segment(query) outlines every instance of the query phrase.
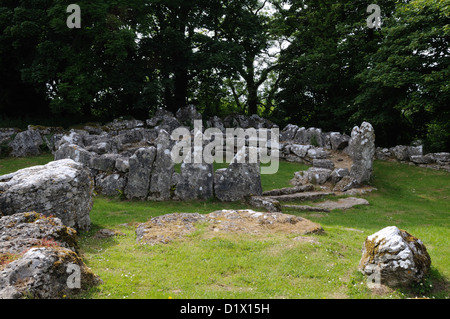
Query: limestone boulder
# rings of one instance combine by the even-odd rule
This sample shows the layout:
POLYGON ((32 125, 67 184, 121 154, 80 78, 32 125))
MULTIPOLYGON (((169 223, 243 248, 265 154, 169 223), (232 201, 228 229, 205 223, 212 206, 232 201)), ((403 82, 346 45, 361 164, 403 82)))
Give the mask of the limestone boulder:
POLYGON ((314 159, 313 162, 313 167, 319 168, 323 168, 331 170, 334 170, 335 166, 332 160, 324 159, 314 159))
POLYGON ((363 246, 362 255, 359 266, 359 270, 379 284, 391 287, 407 286, 415 282, 419 282, 428 273, 431 263, 431 259, 423 242, 409 233, 394 226, 390 226, 383 229, 367 238, 363 246))
POLYGON ((74 144, 64 143, 59 148, 54 155, 55 161, 65 159, 71 159, 76 162, 84 165, 90 168, 92 160, 96 155, 95 153, 92 153, 86 150, 82 147, 78 145, 74 144))
POLYGON ((260 163, 250 163, 248 159, 248 155, 245 155, 245 147, 238 152, 233 160, 227 168, 216 170, 214 177, 214 191, 217 198, 222 201, 236 201, 241 200, 248 196, 258 196, 262 195, 262 189, 260 171, 260 163), (242 161, 238 158, 243 158, 245 156, 245 160, 242 161))
POLYGON ((337 168, 333 170, 331 174, 331 181, 333 185, 335 185, 342 180, 343 177, 348 176, 350 175, 350 171, 346 168, 337 168))
POLYGON ((213 165, 204 163, 200 164, 192 163, 181 163, 181 172, 178 176, 174 195, 176 199, 183 200, 204 199, 208 199, 214 197, 214 172, 213 165))
POLYGON ((126 179, 119 174, 115 173, 110 175, 102 174, 97 175, 95 179, 95 188, 98 193, 107 196, 117 196, 122 195, 126 184, 126 179))
POLYGON ((57 246, 67 248, 77 252, 78 250, 77 237, 77 232, 72 228, 65 226, 59 218, 53 217, 47 217, 41 214, 34 212, 25 212, 16 214, 9 216, 0 217, 0 254, 12 254, 16 255, 22 253, 26 250, 39 245, 57 246))
POLYGON ((333 191, 340 192, 344 192, 349 190, 353 188, 358 186, 358 182, 352 177, 349 175, 342 177, 336 184, 334 187, 333 191))
POLYGON ((321 185, 327 182, 331 176, 332 171, 329 169, 312 167, 308 169, 309 170, 296 172, 291 182, 294 186, 312 184, 321 185))
POLYGON ((62 298, 73 295, 83 289, 99 284, 101 281, 83 262, 76 253, 69 249, 60 247, 56 248, 52 247, 35 247, 27 251, 21 258, 10 263, 0 270, 0 299, 18 299, 22 298, 45 299, 51 299, 62 298), (79 273, 79 279, 76 277, 79 273))
POLYGON ((177 120, 183 125, 189 126, 190 127, 194 127, 194 121, 198 120, 202 120, 202 116, 201 113, 199 113, 194 105, 188 105, 188 106, 181 108, 177 111, 175 115, 177 120))
POLYGON ((330 139, 331 149, 334 150, 342 150, 348 146, 350 138, 350 136, 337 132, 334 132, 330 133, 330 139))
POLYGON ((289 124, 280 132, 280 141, 284 141, 284 142, 293 140, 299 128, 297 125, 289 124))
POLYGON ((10 155, 14 157, 20 157, 35 156, 41 154, 41 150, 40 147, 44 142, 39 132, 35 130, 29 130, 18 133, 9 145, 11 149, 10 155))
POLYGON ((81 164, 69 159, 66 159, 52 162, 46 165, 27 168, 17 171, 17 172, 0 177, 0 213, 3 215, 11 215, 24 212, 35 211, 45 215, 53 215, 61 219, 65 225, 79 230, 87 231, 90 227, 90 218, 89 214, 93 205, 93 194, 94 182, 89 170, 81 164))
POLYGON ((180 121, 174 116, 174 114, 167 110, 162 108, 158 108, 155 114, 152 118, 147 120, 146 123, 148 127, 153 128, 157 130, 161 130, 162 129, 166 131, 170 134, 176 129, 180 127, 181 125, 180 121))

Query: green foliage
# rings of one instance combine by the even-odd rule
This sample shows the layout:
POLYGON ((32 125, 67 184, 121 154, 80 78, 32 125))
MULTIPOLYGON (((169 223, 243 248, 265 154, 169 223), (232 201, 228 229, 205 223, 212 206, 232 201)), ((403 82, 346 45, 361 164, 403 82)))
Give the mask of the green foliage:
POLYGON ((282 126, 288 123, 319 127, 326 131, 349 132, 353 126, 367 120, 375 126, 379 146, 406 144, 417 138, 424 139, 429 149, 439 151, 449 150, 450 95, 449 90, 449 5, 444 1, 422 0, 380 0, 376 3, 382 8, 382 30, 371 30, 366 26, 368 1, 330 0, 184 0, 156 1, 121 0, 77 1, 81 8, 82 29, 68 29, 66 23, 68 2, 63 0, 5 0, 0 2, 0 109, 3 126, 9 122, 22 123, 34 118, 64 126, 90 121, 107 121, 120 116, 131 116, 142 119, 148 118, 158 106, 174 111, 187 104, 194 104, 206 116, 224 116, 234 113, 263 115, 282 126))
POLYGON ((448 49, 450 36, 448 27, 449 7, 444 1, 414 0, 398 4, 392 17, 384 19, 385 25, 382 30, 383 40, 378 50, 367 57, 368 67, 360 73, 356 78, 361 81, 361 92, 355 100, 355 106, 358 110, 354 114, 355 119, 365 119, 372 120, 377 131, 382 134, 376 134, 380 144, 393 144, 410 140, 415 137, 428 137, 430 148, 435 150, 439 147, 441 151, 449 148, 449 137, 437 131, 448 129, 450 97, 448 81, 450 74, 450 62, 448 49), (437 137, 442 138, 440 142, 436 141, 437 137))

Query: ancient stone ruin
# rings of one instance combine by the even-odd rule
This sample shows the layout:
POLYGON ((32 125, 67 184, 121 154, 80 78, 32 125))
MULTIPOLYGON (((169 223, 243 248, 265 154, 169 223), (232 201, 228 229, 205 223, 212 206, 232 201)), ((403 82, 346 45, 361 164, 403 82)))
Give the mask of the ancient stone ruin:
POLYGON ((375 133, 373 128, 369 123, 365 122, 359 127, 355 127, 350 136, 336 132, 324 133, 319 129, 313 128, 306 129, 293 125, 289 125, 281 132, 282 158, 291 161, 299 162, 311 165, 313 166, 306 171, 297 172, 292 180, 292 184, 297 186, 311 183, 317 185, 322 185, 331 191, 344 192, 356 187, 361 187, 371 179, 375 149, 375 133), (309 145, 311 141, 318 146, 309 145))
POLYGON ((377 147, 376 149, 375 158, 380 160, 395 161, 401 162, 420 167, 425 168, 436 170, 442 170, 450 173, 450 153, 446 152, 430 153, 424 154, 423 147, 422 145, 413 145, 411 146, 399 145, 394 147, 389 148, 385 148, 377 147))

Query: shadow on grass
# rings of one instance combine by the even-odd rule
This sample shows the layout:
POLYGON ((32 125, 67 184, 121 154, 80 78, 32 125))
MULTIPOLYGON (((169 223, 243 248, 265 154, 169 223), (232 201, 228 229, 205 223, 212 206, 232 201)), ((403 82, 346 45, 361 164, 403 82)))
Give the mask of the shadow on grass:
POLYGON ((423 280, 417 283, 412 284, 410 287, 400 288, 399 291, 407 297, 405 298, 433 298, 444 299, 449 297, 450 288, 450 284, 448 280, 437 268, 431 267, 430 271, 423 280))

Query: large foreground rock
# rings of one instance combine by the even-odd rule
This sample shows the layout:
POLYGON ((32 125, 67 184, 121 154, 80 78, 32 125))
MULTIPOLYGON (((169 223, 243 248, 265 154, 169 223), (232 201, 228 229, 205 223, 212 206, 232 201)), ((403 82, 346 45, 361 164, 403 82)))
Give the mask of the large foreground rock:
POLYGON ((419 282, 429 270, 431 264, 431 260, 426 248, 421 240, 394 226, 383 229, 367 238, 364 244, 359 269, 364 274, 369 276, 379 284, 392 287, 403 286, 407 286, 414 282, 419 282))
POLYGON ((67 297, 77 293, 81 290, 100 283, 100 279, 86 266, 77 253, 78 247, 75 230, 64 225, 59 218, 49 217, 33 212, 26 212, 0 218, 0 299, 16 299, 21 298, 50 299, 67 297))
POLYGON ((5 175, 0 177, 0 213, 3 215, 10 215, 30 211, 36 211, 47 216, 53 215, 61 219, 65 225, 79 230, 86 231, 90 229, 90 218, 89 214, 93 205, 93 180, 89 170, 79 163, 77 163, 70 159, 58 160, 42 166, 37 166, 23 169, 11 174, 5 175))

